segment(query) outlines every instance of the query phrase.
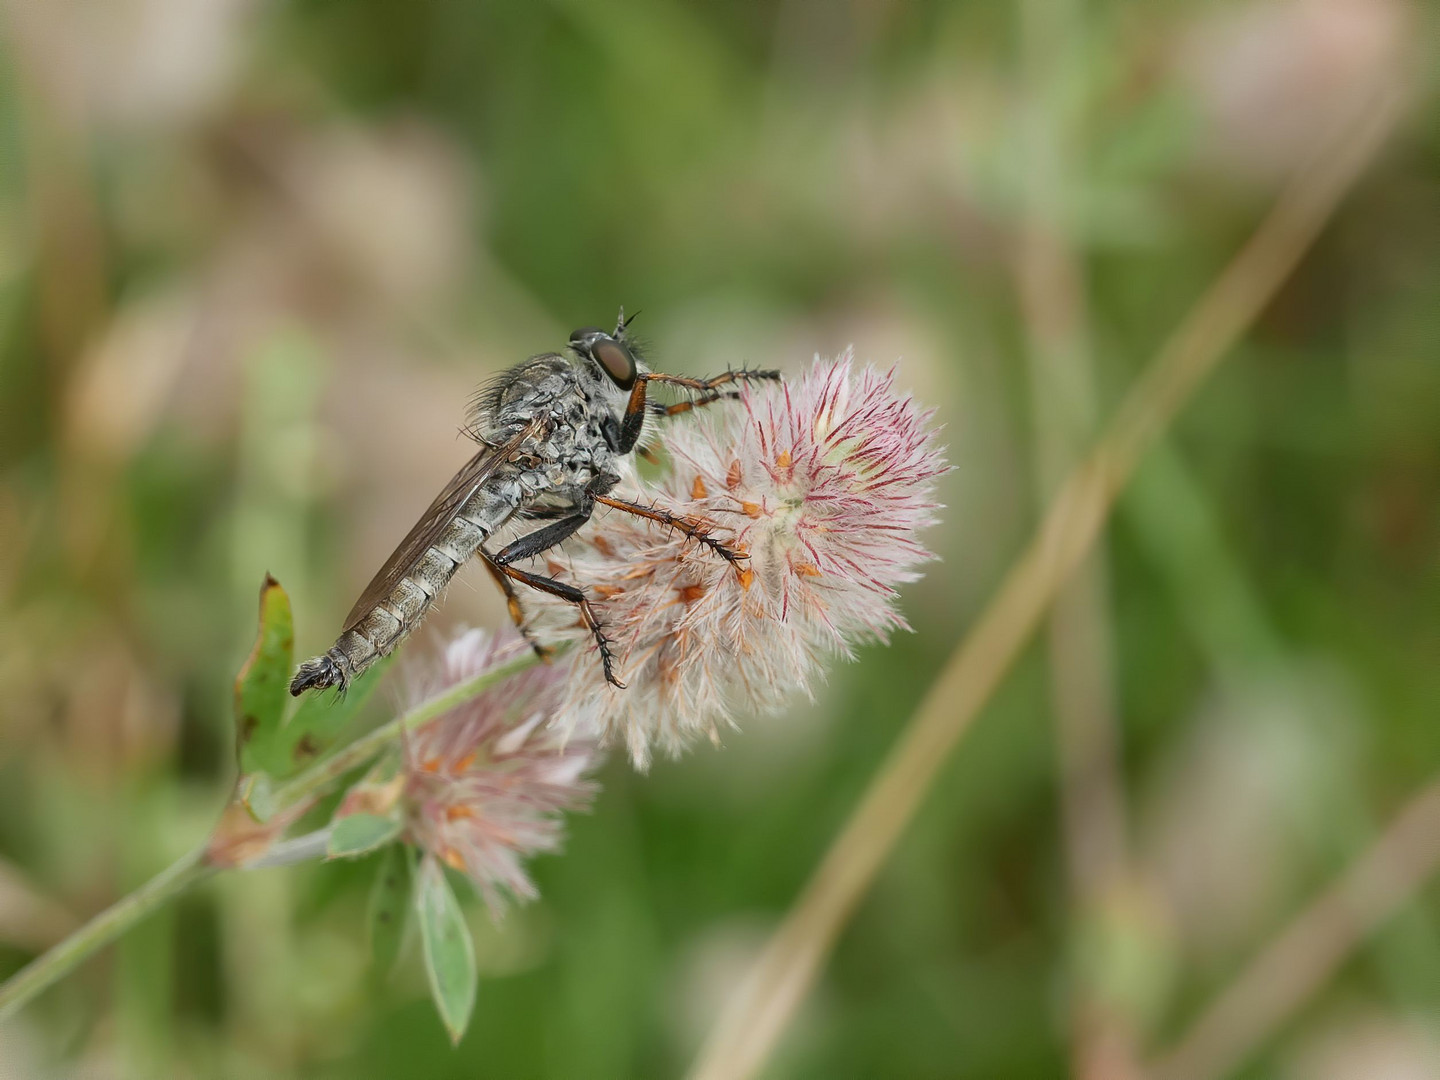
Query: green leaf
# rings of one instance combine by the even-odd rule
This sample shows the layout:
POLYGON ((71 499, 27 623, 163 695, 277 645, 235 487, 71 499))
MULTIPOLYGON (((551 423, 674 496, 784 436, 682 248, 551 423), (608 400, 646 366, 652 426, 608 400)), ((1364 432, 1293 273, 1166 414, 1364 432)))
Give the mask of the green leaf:
POLYGON ((359 857, 373 852, 397 838, 403 826, 403 819, 398 815, 381 816, 367 813, 355 813, 337 819, 332 826, 327 846, 327 859, 359 857))
POLYGON ((237 797, 255 820, 262 823, 268 821, 278 808, 274 796, 275 787, 269 775, 263 771, 242 776, 237 787, 237 797))
POLYGON ((339 735, 370 698, 393 657, 379 661, 351 684, 345 695, 316 692, 306 694, 293 715, 281 730, 270 770, 279 778, 290 776, 307 766, 333 745, 339 735))
POLYGON ((416 893, 416 902, 427 974, 434 1002, 453 1043, 458 1044, 469 1022, 476 996, 477 967, 472 940, 458 902, 438 861, 432 856, 422 861, 416 893))
POLYGON ((370 896, 368 914, 370 947, 374 972, 383 977, 393 969, 403 940, 410 893, 410 858, 404 845, 392 844, 383 855, 370 896))
POLYGON ((280 729, 293 655, 293 623, 289 599, 282 587, 267 573, 260 592, 259 627, 253 649, 234 682, 234 700, 238 755, 242 774, 265 769, 273 752, 276 736, 280 729))

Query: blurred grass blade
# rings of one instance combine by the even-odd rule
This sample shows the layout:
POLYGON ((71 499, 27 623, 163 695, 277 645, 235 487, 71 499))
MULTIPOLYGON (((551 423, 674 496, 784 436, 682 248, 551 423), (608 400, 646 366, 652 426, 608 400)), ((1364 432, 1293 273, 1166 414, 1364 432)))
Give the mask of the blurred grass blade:
POLYGON ((242 774, 266 770, 272 759, 284 707, 293 654, 293 620, 288 596, 278 582, 267 574, 260 590, 259 627, 252 651, 236 678, 234 692, 237 750, 242 774))
POLYGON ((356 813, 337 819, 330 833, 326 855, 327 859, 360 857, 379 849, 397 838, 403 827, 403 820, 399 815, 385 816, 366 813, 356 813))
POLYGON ((469 1022, 476 996, 477 968, 472 939, 459 904, 438 861, 428 856, 421 865, 416 893, 416 901, 427 975, 436 1007, 453 1043, 458 1044, 469 1022))
POLYGON ((383 854, 370 897, 368 910, 369 938, 373 971, 382 978, 392 970, 403 942, 410 895, 411 870, 408 851, 403 844, 392 844, 383 854))

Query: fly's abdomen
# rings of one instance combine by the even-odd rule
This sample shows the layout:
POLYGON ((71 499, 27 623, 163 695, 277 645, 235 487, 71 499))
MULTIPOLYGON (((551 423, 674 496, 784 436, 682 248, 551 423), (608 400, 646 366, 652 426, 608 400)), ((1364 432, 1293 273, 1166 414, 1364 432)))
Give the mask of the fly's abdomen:
POLYGON ((313 687, 345 686, 381 658, 393 651, 420 623, 462 565, 475 555, 483 542, 515 511, 515 501, 502 492, 483 490, 472 496, 454 519, 387 592, 356 617, 326 653, 302 664, 290 686, 295 695, 313 687))

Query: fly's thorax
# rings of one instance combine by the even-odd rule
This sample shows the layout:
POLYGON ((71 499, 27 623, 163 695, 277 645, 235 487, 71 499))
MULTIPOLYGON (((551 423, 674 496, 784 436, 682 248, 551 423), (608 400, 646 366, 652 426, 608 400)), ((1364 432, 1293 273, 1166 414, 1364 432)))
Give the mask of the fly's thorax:
POLYGON ((589 364, 582 364, 576 371, 575 393, 565 399, 556 413, 556 425, 551 437, 553 453, 565 473, 560 483, 582 486, 591 477, 610 468, 613 453, 605 435, 606 427, 617 428, 626 406, 628 395, 622 392, 606 377, 598 373, 589 364))
POLYGON ((611 469, 614 456, 603 432, 619 423, 629 397, 590 364, 553 354, 533 358, 505 374, 503 382, 489 392, 489 430, 502 433, 519 431, 539 418, 546 421, 542 432, 517 448, 515 464, 489 486, 494 494, 514 508, 558 490, 582 490, 594 476, 611 469))

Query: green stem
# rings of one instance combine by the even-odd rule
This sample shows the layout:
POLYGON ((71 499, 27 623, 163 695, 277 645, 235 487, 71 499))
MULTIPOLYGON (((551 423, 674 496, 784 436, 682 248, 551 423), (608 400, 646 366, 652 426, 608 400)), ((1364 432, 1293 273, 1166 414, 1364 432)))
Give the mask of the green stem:
POLYGON ((155 911, 216 872, 215 868, 205 864, 198 851, 181 859, 132 893, 119 900, 36 959, 0 986, 0 1020, 5 1019, 72 970, 93 952, 114 940, 155 911))
MULTIPOLYGON (((203 848, 178 861, 132 893, 116 902, 0 985, 0 1020, 7 1018, 103 946, 109 944, 150 914, 222 869, 205 862, 203 848)), ((534 665, 538 658, 531 651, 459 683, 351 743, 276 789, 276 806, 291 806, 303 799, 322 793, 352 770, 368 762, 403 733, 416 728, 479 695, 490 686, 534 665)))

